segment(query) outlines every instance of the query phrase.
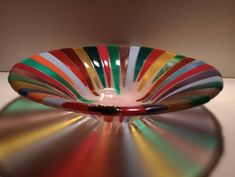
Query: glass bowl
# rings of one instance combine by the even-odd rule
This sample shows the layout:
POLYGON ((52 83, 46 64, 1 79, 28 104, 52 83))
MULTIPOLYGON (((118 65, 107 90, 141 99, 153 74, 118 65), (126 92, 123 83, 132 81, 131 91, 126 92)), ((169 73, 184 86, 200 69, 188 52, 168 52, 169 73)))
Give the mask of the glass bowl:
POLYGON ((212 66, 202 61, 167 51, 154 48, 135 46, 120 46, 112 45, 110 46, 96 46, 76 48, 67 48, 40 53, 25 59, 13 66, 10 72, 8 79, 12 88, 20 94, 32 100, 46 105, 80 113, 110 116, 126 116, 145 115, 163 113, 185 109, 203 104, 207 102, 218 94, 223 89, 223 82, 220 73, 212 66))

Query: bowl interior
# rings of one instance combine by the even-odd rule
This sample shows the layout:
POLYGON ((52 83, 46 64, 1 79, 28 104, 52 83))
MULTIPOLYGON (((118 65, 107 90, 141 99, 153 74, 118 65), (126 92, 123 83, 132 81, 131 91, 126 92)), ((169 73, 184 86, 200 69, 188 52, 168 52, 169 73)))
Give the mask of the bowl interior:
POLYGON ((23 60, 12 68, 8 79, 12 87, 20 94, 40 103, 59 108, 80 112, 92 114, 115 115, 132 115, 153 114, 184 109, 202 104, 207 102, 219 93, 223 86, 221 75, 214 67, 202 61, 167 51, 153 48, 136 46, 116 46, 96 46, 77 48, 76 49, 68 48, 39 53, 23 60))

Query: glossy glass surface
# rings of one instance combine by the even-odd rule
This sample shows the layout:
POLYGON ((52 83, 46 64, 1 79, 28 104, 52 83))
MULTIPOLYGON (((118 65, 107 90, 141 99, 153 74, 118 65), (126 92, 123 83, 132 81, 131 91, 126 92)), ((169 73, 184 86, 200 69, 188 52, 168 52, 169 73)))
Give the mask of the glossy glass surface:
POLYGON ((136 46, 123 47, 114 46, 97 46, 77 48, 76 49, 68 48, 39 53, 23 60, 15 65, 12 69, 9 75, 9 82, 14 90, 30 99, 43 104, 72 111, 90 114, 123 116, 154 114, 174 111, 204 104, 217 95, 223 89, 223 82, 220 73, 212 66, 202 61, 167 51, 158 49, 136 46))

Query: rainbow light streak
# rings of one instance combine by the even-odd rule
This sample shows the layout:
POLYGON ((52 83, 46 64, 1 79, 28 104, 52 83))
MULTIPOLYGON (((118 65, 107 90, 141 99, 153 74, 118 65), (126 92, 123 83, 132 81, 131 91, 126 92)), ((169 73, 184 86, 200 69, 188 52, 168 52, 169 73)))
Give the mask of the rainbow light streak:
POLYGON ((30 145, 30 144, 34 144, 36 141, 40 141, 40 139, 42 139, 52 134, 54 134, 67 127, 81 120, 85 117, 83 116, 79 116, 74 118, 73 118, 64 122, 55 123, 55 124, 33 130, 29 132, 17 135, 9 139, 0 141, 0 159, 3 160, 6 158, 8 158, 21 149, 22 149, 30 145))

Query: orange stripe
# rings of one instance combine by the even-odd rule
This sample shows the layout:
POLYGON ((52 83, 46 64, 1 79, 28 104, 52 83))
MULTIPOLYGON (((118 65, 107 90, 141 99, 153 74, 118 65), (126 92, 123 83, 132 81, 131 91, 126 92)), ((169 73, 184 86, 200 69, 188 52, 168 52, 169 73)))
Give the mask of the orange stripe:
POLYGON ((44 58, 38 55, 35 55, 31 57, 32 59, 36 61, 41 63, 42 64, 46 66, 55 72, 62 77, 67 81, 68 81, 73 84, 75 83, 61 70, 56 66, 44 58))

